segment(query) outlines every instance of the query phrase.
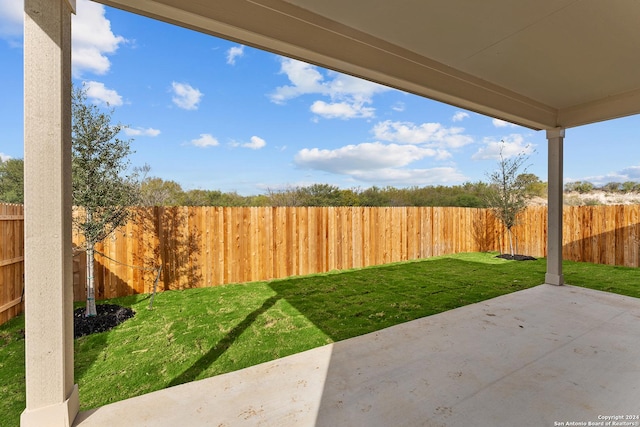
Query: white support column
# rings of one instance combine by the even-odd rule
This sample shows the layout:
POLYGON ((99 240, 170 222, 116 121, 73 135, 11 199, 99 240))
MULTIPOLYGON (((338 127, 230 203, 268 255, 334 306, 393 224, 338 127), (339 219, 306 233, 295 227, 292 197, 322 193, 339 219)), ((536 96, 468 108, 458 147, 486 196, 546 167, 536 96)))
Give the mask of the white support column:
POLYGON ((21 417, 21 427, 42 426, 70 427, 78 411, 78 389, 74 382, 73 345, 73 306, 71 220, 71 16, 74 11, 75 0, 24 0, 25 13, 24 34, 25 206, 25 250, 26 408, 21 417))
POLYGON ((562 128, 547 130, 548 150, 548 208, 547 241, 547 269, 545 277, 545 283, 556 285, 563 285, 564 281, 562 271, 563 229, 563 143, 565 132, 562 128))

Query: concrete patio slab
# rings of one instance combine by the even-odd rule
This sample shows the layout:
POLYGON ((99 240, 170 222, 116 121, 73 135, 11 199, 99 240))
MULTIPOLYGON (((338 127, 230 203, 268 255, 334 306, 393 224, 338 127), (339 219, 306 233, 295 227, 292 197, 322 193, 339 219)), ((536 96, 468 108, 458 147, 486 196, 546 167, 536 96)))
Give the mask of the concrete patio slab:
POLYGON ((336 343, 238 371, 129 399, 79 414, 74 425, 78 427, 145 426, 271 426, 275 427, 302 426, 522 426, 615 425, 640 426, 640 299, 569 286, 543 285, 336 343))

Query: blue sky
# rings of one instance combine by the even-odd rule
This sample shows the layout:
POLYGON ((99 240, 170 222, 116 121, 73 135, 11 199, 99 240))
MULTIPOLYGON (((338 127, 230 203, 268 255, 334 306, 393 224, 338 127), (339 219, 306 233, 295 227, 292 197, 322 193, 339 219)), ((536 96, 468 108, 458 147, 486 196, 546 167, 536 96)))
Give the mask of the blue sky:
MULTIPOLYGON (((151 165, 150 175, 180 183, 184 189, 207 189, 251 195, 293 186, 327 183, 344 188, 360 188, 392 186, 456 185, 469 181, 486 180, 487 173, 495 169, 501 140, 505 142, 504 154, 530 153, 529 170, 546 182, 546 143, 545 134, 262 51, 99 5, 87 0, 78 0, 78 14, 73 17, 73 80, 76 85, 84 84, 92 102, 113 107, 113 120, 129 126, 125 137, 132 138, 133 166, 151 165)), ((618 181, 640 181, 640 116, 567 130, 565 142, 565 181, 588 180, 596 184, 618 181)), ((0 106, 0 155, 2 159, 23 157, 23 93, 22 0, 0 0, 0 78, 3 94, 0 106)))

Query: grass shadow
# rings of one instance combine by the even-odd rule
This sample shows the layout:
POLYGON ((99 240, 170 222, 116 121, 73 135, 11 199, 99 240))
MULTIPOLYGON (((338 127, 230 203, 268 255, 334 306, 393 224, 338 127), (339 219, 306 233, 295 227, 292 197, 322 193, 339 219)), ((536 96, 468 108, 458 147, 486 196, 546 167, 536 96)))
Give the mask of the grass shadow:
POLYGON ((258 317, 273 307, 281 297, 273 296, 263 302, 261 306, 252 312, 233 328, 205 354, 201 357, 187 369, 169 382, 168 387, 177 385, 193 381, 203 372, 207 370, 215 361, 231 347, 238 337, 252 325, 258 317))
POLYGON ((281 298, 285 300, 334 341, 342 340, 484 300, 544 283, 545 260, 533 261, 527 269, 518 268, 517 261, 496 262, 489 264, 453 258, 443 257, 424 261, 402 263, 341 273, 318 275, 271 282, 270 286, 281 298))

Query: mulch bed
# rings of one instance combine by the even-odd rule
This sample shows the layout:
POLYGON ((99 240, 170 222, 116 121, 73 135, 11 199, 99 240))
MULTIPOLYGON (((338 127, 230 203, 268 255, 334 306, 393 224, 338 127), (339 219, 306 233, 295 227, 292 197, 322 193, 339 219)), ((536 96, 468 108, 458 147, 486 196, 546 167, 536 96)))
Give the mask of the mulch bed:
POLYGON ((516 255, 506 254, 501 254, 496 256, 497 258, 501 258, 503 259, 521 261, 535 260, 537 259, 531 256, 515 254, 516 255))
POLYGON ((86 307, 79 308, 74 311, 74 338, 92 334, 95 333, 108 331, 128 319, 134 317, 135 312, 129 308, 111 304, 100 304, 96 306, 97 316, 85 317, 86 307))

